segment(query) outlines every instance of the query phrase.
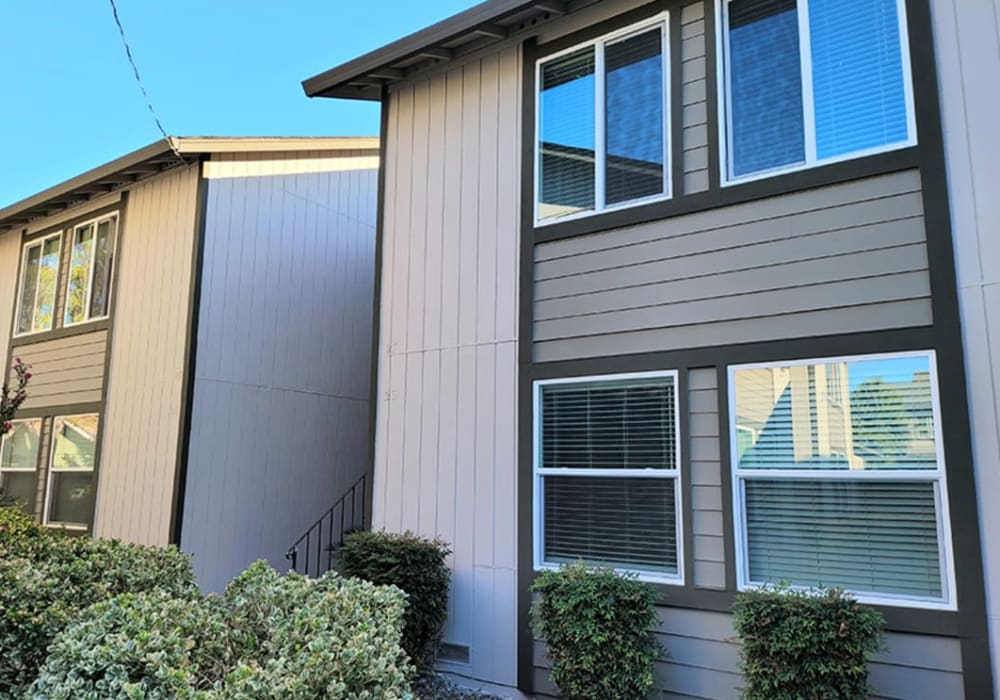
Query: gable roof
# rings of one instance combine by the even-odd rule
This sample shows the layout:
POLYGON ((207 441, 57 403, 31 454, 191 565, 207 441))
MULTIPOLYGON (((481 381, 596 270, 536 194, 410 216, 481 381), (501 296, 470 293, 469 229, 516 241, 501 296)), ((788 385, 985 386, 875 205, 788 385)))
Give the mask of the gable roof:
POLYGON ((535 27, 540 23, 590 4, 597 0, 569 2, 558 0, 488 0, 465 11, 367 54, 303 81, 304 92, 310 97, 328 97, 380 101, 383 87, 399 82, 418 70, 452 60, 535 27))
POLYGON ((94 198, 117 191, 176 167, 193 163, 203 156, 215 153, 237 153, 347 150, 378 150, 378 139, 367 137, 354 138, 330 137, 176 137, 171 140, 180 157, 176 154, 167 140, 160 140, 119 158, 8 206, 0 210, 0 233, 57 213, 94 198))

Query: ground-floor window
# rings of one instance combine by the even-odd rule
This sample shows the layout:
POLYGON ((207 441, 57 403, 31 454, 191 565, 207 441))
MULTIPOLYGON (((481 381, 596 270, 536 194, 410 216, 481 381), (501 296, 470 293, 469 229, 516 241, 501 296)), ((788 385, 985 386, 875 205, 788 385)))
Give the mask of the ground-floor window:
POLYGON ((662 372, 540 381, 535 383, 534 510, 536 569, 580 561, 637 573, 646 579, 670 582, 682 582, 680 452, 677 372, 662 372))
POLYGON ((37 490, 37 475, 42 425, 42 418, 14 421, 9 431, 0 440, 0 487, 5 499, 10 499, 17 503, 28 512, 34 512, 37 490))
POLYGON ((96 413, 70 416, 57 416, 53 421, 45 505, 45 523, 76 529, 89 528, 94 500, 97 438, 100 418, 96 413))
POLYGON ((729 368, 730 416, 738 580, 741 589, 782 581, 805 587, 841 587, 867 602, 953 609, 956 600, 935 356, 931 351, 899 354, 734 366, 729 368))

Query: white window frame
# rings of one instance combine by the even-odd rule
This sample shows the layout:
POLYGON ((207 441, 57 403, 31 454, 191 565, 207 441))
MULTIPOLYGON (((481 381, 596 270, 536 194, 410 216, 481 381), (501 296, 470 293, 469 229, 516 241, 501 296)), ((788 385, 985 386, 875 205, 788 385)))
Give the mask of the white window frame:
MULTIPOLYGON (((888 606, 952 611, 957 610, 956 583, 944 448, 936 355, 935 351, 912 351, 891 353, 833 357, 734 365, 727 368, 730 433, 730 459, 734 517, 737 584, 739 590, 753 590, 775 582, 750 581, 745 502, 745 483, 748 479, 761 478, 770 480, 795 479, 838 481, 905 481, 933 483, 938 520, 937 524, 943 597, 939 599, 865 591, 847 591, 860 602, 888 606), (735 376, 736 371, 835 363, 848 363, 926 357, 930 368, 937 469, 890 470, 886 469, 864 471, 838 470, 740 469, 736 438, 736 418, 737 414, 735 376)), ((793 586, 800 590, 810 590, 803 586, 793 586)))
POLYGON ((682 471, 682 440, 680 424, 681 402, 678 370, 582 376, 578 377, 538 380, 533 383, 533 563, 534 571, 557 570, 564 564, 543 561, 544 539, 544 476, 646 478, 672 479, 676 482, 675 491, 676 548, 677 574, 661 574, 618 567, 616 571, 637 575, 639 580, 668 585, 685 585, 684 550, 685 535, 683 517, 684 485, 682 471), (675 409, 674 426, 676 441, 674 469, 545 469, 540 466, 541 456, 541 407, 542 389, 547 386, 600 382, 612 383, 620 381, 671 378, 673 382, 675 409))
POLYGON ((22 248, 20 275, 18 282, 18 290, 14 321, 13 325, 15 338, 24 337, 49 332, 55 327, 58 311, 58 277, 61 272, 63 249, 63 231, 60 231, 37 237, 25 242, 22 248), (23 300, 25 275, 28 252, 33 247, 40 246, 43 254, 45 245, 50 239, 59 239, 59 254, 57 263, 56 298, 53 302, 53 315, 51 327, 34 331, 34 323, 38 305, 38 290, 41 272, 41 263, 36 276, 35 297, 32 307, 32 317, 31 330, 19 332, 20 314, 23 300))
POLYGON ((917 131, 909 35, 905 0, 896 0, 905 99, 906 103, 908 138, 903 141, 823 159, 817 157, 811 40, 809 29, 809 0, 796 0, 796 10, 798 17, 800 62, 802 78, 803 121, 805 141, 805 161, 781 166, 740 176, 734 176, 732 137, 732 97, 729 66, 730 46, 727 7, 732 0, 716 0, 717 102, 720 112, 718 122, 719 155, 722 186, 730 186, 810 169, 825 165, 857 159, 912 147, 917 144, 917 131))
POLYGON ((114 211, 74 225, 70 232, 70 242, 66 284, 63 307, 63 327, 69 328, 107 319, 110 315, 111 301, 113 290, 114 267, 117 263, 117 247, 118 229, 120 217, 118 211, 114 211), (87 289, 85 305, 85 316, 83 320, 73 322, 69 322, 67 318, 70 288, 72 281, 72 265, 73 251, 77 232, 88 225, 93 226, 93 236, 90 248, 90 268, 88 274, 87 289), (103 315, 91 317, 90 311, 96 266, 95 259, 99 224, 109 220, 114 222, 113 234, 111 240, 112 259, 109 274, 109 286, 107 292, 107 310, 103 315))
POLYGON ((663 12, 640 22, 538 59, 535 66, 534 165, 534 226, 538 228, 671 199, 673 195, 672 158, 671 65, 669 12, 663 12), (605 69, 605 46, 646 32, 660 24, 662 37, 663 85, 663 122, 664 134, 663 145, 664 189, 662 193, 610 205, 606 205, 606 165, 607 159, 605 69), (541 200, 541 93, 543 64, 592 46, 595 58, 595 209, 547 219, 540 218, 541 200))
MULTIPOLYGON (((97 443, 99 438, 103 416, 99 413, 90 412, 86 413, 52 416, 51 421, 50 441, 46 479, 45 496, 42 521, 45 526, 60 527, 70 531, 77 531, 84 532, 90 529, 94 524, 67 523, 50 520, 51 499, 53 495, 52 484, 54 474, 62 473, 81 474, 91 474, 93 478, 97 468, 97 443), (95 415, 98 419, 98 430, 95 436, 95 454, 94 463, 89 469, 75 468, 57 468, 53 466, 56 446, 56 421, 88 417, 95 415)), ((96 482, 94 482, 92 488, 96 489, 96 482)))

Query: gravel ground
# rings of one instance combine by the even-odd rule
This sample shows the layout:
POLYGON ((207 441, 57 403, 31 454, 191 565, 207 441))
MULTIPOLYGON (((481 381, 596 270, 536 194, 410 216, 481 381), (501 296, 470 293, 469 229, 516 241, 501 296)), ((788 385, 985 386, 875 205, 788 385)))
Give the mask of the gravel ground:
POLYGON ((418 700, 500 700, 494 696, 475 691, 469 691, 458 687, 446 680, 438 676, 424 676, 413 683, 413 689, 418 700))

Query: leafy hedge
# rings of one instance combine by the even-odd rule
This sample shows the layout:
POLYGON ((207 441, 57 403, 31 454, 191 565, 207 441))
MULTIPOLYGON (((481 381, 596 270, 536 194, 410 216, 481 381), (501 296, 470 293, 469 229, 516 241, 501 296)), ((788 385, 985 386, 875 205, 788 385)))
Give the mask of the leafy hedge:
POLYGON ((0 698, 19 694, 34 680, 52 642, 80 612, 93 604, 121 594, 160 591, 179 597, 189 597, 197 592, 188 557, 171 548, 155 548, 47 534, 30 525, 12 509, 0 509, 0 520, 7 529, 0 528, 0 634, 0 698))
POLYGON ((581 564, 541 573, 530 590, 541 595, 532 607, 532 621, 535 632, 546 642, 548 654, 552 663, 551 676, 566 700, 618 700, 622 698, 638 699, 646 697, 654 683, 653 664, 662 651, 649 631, 656 622, 655 593, 651 587, 629 576, 618 575, 613 570, 592 568, 581 564))
POLYGON ((394 534, 383 532, 359 532, 348 536, 340 552, 340 569, 345 575, 362 579, 376 584, 394 586, 406 593, 408 601, 402 645, 416 667, 424 671, 433 667, 447 614, 450 572, 446 562, 451 550, 442 541, 420 538, 410 533, 394 534))
POLYGON ((400 591, 329 574, 319 580, 280 575, 263 563, 256 563, 228 586, 224 597, 180 599, 161 592, 117 597, 89 608, 58 637, 31 690, 32 697, 59 699, 120 697, 124 698, 202 700, 390 700, 407 696, 410 667, 399 644, 406 600, 400 591))
POLYGON ((883 620, 879 613, 860 604, 839 590, 808 592, 778 587, 742 593, 737 597, 735 627, 742 641, 742 663, 745 682, 743 697, 747 700, 863 700, 868 697, 867 658, 881 648, 883 620))

